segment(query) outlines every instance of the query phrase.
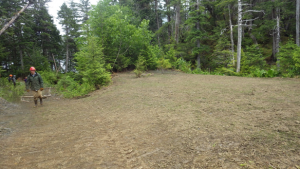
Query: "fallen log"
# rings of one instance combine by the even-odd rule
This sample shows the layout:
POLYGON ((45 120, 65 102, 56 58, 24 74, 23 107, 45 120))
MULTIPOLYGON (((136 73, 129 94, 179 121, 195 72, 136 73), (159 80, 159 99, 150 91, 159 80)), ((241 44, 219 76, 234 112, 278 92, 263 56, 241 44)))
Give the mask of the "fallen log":
MULTIPOLYGON (((35 96, 21 96, 21 98, 33 98, 35 96)), ((42 97, 43 99, 49 97, 51 97, 51 95, 43 95, 42 97)))

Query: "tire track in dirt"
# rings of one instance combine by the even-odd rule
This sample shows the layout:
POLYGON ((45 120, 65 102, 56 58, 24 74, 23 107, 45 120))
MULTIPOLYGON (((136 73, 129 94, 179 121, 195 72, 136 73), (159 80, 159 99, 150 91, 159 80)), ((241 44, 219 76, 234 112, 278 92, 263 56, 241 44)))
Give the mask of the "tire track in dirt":
POLYGON ((101 123, 102 127, 99 133, 102 135, 102 134, 106 135, 105 139, 103 139, 110 148, 113 157, 114 156, 116 160, 115 164, 121 168, 144 169, 147 168, 141 159, 138 155, 138 154, 130 141, 126 141, 125 137, 127 137, 125 135, 120 132, 119 131, 116 127, 116 121, 112 120, 110 120, 104 116, 100 116, 103 121, 101 123))

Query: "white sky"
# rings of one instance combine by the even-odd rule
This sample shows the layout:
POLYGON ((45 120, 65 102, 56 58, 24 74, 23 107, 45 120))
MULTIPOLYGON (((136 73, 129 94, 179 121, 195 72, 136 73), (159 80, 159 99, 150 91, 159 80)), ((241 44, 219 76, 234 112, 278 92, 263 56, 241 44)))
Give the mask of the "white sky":
MULTIPOLYGON (((59 29, 60 33, 60 34, 64 34, 64 31, 62 29, 61 25, 60 25, 58 20, 57 18, 57 14, 60 9, 61 5, 65 2, 67 5, 69 1, 67 0, 50 0, 52 1, 47 3, 48 5, 48 11, 51 16, 53 16, 54 23, 56 24, 58 29, 59 29)), ((96 5, 99 0, 89 0, 91 4, 92 5, 96 5)), ((78 0, 74 0, 74 2, 79 2, 77 3, 81 2, 78 0)))

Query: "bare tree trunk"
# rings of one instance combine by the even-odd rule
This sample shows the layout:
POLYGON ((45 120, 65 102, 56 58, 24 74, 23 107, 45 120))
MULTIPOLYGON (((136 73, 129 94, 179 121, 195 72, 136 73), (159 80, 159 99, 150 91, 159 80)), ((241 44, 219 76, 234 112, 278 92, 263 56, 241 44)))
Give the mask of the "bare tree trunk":
POLYGON ((176 13, 175 28, 175 38, 177 44, 179 41, 179 33, 180 19, 180 12, 181 0, 178 0, 177 4, 176 5, 176 13))
POLYGON ((21 45, 19 45, 20 61, 21 61, 21 68, 24 72, 24 66, 23 53, 21 45))
POLYGON ((69 38, 68 40, 69 36, 68 38, 69 30, 68 29, 70 28, 66 28, 66 54, 65 69, 65 73, 69 72, 68 71, 69 59, 69 46, 68 42, 69 38))
POLYGON ((237 51, 237 67, 236 72, 239 73, 240 71, 240 67, 241 55, 241 51, 242 35, 242 4, 241 0, 238 0, 238 36, 237 51))
POLYGON ((171 38, 172 34, 171 27, 171 20, 170 9, 170 5, 169 7, 170 3, 170 0, 165 0, 165 2, 167 6, 167 13, 168 27, 168 31, 169 41, 169 45, 171 42, 171 38))
POLYGON ((234 50, 234 43, 233 34, 233 30, 231 18, 230 5, 228 5, 229 13, 229 17, 230 31, 231 46, 232 56, 233 67, 235 65, 234 50))
MULTIPOLYGON (((273 40, 272 45, 272 51, 273 61, 276 61, 276 45, 277 47, 276 42, 277 36, 276 38, 277 32, 276 34, 276 29, 277 28, 273 29, 272 38, 272 42, 273 40)), ((276 15, 275 8, 273 8, 272 11, 272 19, 276 19, 276 15)), ((272 2, 275 2, 275 0, 272 0, 272 2)))
MULTIPOLYGON (((249 21, 248 33, 252 40, 255 45, 258 45, 257 39, 256 38, 252 33, 252 29, 253 23, 252 25, 252 20, 249 21)), ((250 1, 251 7, 255 5, 252 4, 252 1, 250 1)), ((258 46, 255 48, 258 49, 259 49, 258 46)))
POLYGON ((25 11, 28 6, 30 5, 30 1, 17 13, 16 14, 16 15, 12 17, 12 18, 0 31, 0 37, 1 35, 14 21, 19 17, 21 13, 25 11))
POLYGON ((300 13, 300 0, 297 0, 296 5, 296 43, 299 47, 300 45, 300 36, 299 38, 300 34, 299 33, 300 29, 300 25, 299 21, 300 23, 299 19, 300 15, 299 17, 300 13))
MULTIPOLYGON (((155 12, 157 23, 157 27, 158 29, 156 30, 159 30, 159 20, 157 11, 158 5, 158 0, 155 0, 155 12)), ((157 35, 158 45, 160 45, 159 35, 157 35)))
MULTIPOLYGON (((279 53, 280 43, 280 10, 278 7, 277 12, 277 23, 276 34, 277 32, 276 37, 277 37, 276 40, 276 54, 279 53)), ((280 68, 279 59, 280 58, 276 56, 277 60, 277 67, 278 71, 280 68)))
MULTIPOLYGON (((197 56, 197 68, 199 68, 200 70, 201 66, 200 57, 200 53, 198 53, 197 56)), ((200 13, 199 12, 199 4, 200 6, 199 1, 201 0, 197 0, 196 8, 198 17, 200 13)), ((197 20, 196 25, 197 32, 199 32, 200 28, 200 25, 199 20, 197 20)), ((200 40, 201 39, 197 38, 197 47, 198 51, 200 47, 200 40)))

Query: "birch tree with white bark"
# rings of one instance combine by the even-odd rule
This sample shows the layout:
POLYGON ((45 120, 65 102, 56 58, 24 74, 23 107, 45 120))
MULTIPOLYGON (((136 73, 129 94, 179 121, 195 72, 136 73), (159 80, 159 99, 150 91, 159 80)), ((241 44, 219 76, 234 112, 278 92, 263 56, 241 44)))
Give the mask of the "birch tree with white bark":
MULTIPOLYGON (((242 44, 243 26, 250 26, 248 25, 243 23, 251 22, 257 19, 259 19, 258 18, 243 20, 243 13, 254 12, 263 12, 265 11, 255 10, 249 10, 243 11, 243 6, 248 6, 249 4, 243 2, 242 0, 238 0, 238 34, 237 51, 237 63, 236 72, 239 73, 241 68, 240 69, 241 61, 241 46, 242 44)), ((252 24, 251 26, 253 26, 252 24)))
POLYGON ((297 0, 296 5, 296 43, 299 47, 300 45, 300 39, 299 35, 300 37, 300 31, 299 33, 300 29, 300 21, 299 19, 300 15, 299 17, 300 13, 300 0, 297 0))
MULTIPOLYGON (((201 68, 200 56, 200 52, 198 52, 197 57, 197 68, 201 68)), ((199 10, 200 0, 197 0, 196 4, 196 8, 198 16, 199 16, 200 12, 199 14, 199 10)), ((199 20, 197 20, 196 25, 197 32, 201 31, 200 30, 200 24, 199 20)), ((197 45, 198 50, 200 47, 200 40, 201 39, 197 38, 197 43, 196 41, 197 45)))

